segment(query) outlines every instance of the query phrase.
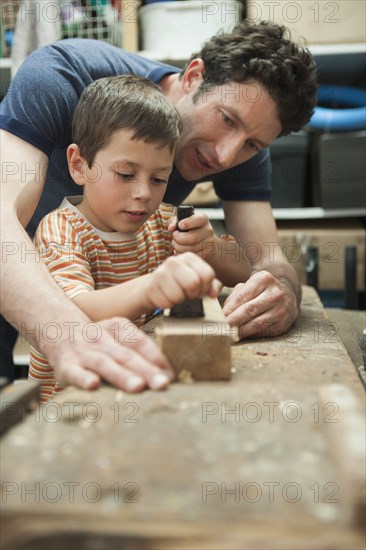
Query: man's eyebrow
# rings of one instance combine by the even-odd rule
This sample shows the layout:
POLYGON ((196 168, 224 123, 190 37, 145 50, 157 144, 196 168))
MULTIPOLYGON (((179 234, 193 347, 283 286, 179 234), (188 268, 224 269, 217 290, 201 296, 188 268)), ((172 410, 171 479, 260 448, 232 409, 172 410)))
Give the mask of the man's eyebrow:
MULTIPOLYGON (((242 118, 241 118, 238 110, 231 106, 225 106, 225 108, 237 121, 246 131, 248 129, 246 124, 242 118)), ((266 148, 270 145, 257 138, 252 138, 253 140, 261 145, 261 147, 266 148)))

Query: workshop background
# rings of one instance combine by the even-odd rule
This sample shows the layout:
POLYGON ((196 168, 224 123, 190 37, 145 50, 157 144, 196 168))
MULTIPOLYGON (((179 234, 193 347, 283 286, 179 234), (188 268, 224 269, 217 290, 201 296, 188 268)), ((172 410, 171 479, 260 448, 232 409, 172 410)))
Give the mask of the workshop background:
MULTIPOLYGON (((366 3, 362 0, 313 1, 309 0, 288 1, 284 0, 203 1, 191 0, 161 2, 130 0, 1 0, 1 39, 0 52, 1 98, 5 95, 9 82, 24 58, 37 47, 62 38, 77 37, 104 40, 128 50, 182 67, 191 53, 198 50, 205 39, 221 29, 229 30, 242 19, 273 20, 289 27, 294 37, 310 48, 317 61, 319 78, 319 106, 310 124, 299 133, 276 140, 271 147, 273 170, 273 206, 283 252, 298 272, 301 281, 315 287, 326 307, 365 310, 366 116, 366 52, 365 39, 366 3)), ((218 233, 224 232, 223 210, 209 182, 197 187, 186 202, 206 211, 218 233)), ((28 362, 21 349, 17 356, 18 363, 28 362)))
MULTIPOLYGON (((365 0, 256 0, 140 2, 133 0, 0 0, 1 17, 0 78, 2 98, 22 60, 40 45, 67 37, 82 37, 105 41, 181 67, 205 39, 221 28, 229 29, 244 17, 282 22, 315 54, 319 74, 319 106, 310 124, 297 134, 282 138, 271 145, 273 168, 273 206, 281 247, 304 282, 301 315, 290 331, 280 337, 243 340, 230 347, 231 361, 226 360, 226 371, 233 380, 194 382, 188 372, 165 392, 148 391, 131 395, 104 383, 95 393, 68 387, 49 403, 38 405, 38 384, 17 380, 14 385, 0 380, 1 490, 1 547, 5 550, 107 550, 207 549, 310 550, 365 550, 365 484, 365 335, 366 91, 365 0), (325 309, 311 286, 318 290, 325 309)), ((191 340, 173 349, 176 356, 203 361, 203 351, 211 350, 211 362, 220 365, 222 346, 228 335, 226 324, 213 325, 210 317, 210 332, 200 327, 199 352, 191 340)), ((207 213, 218 232, 224 232, 223 210, 209 183, 204 183, 186 200, 207 213)), ((15 352, 18 379, 27 377, 28 343, 20 335, 15 352)), ((145 328, 151 336, 167 319, 157 315, 145 328)), ((178 334, 183 343, 193 335, 185 329, 178 334)))

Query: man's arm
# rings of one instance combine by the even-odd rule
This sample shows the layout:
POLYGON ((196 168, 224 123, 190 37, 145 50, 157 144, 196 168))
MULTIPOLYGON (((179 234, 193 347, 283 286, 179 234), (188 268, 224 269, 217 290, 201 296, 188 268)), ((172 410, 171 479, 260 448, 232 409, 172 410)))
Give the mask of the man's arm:
POLYGON ((65 296, 36 255, 34 247, 23 227, 27 224, 33 213, 41 196, 48 164, 47 156, 35 147, 8 132, 1 131, 2 170, 1 187, 1 281, 2 285, 1 300, 1 312, 16 328, 25 334, 29 341, 44 353, 55 371, 56 377, 61 384, 71 384, 88 389, 97 388, 102 377, 117 387, 131 391, 139 391, 145 387, 162 388, 167 386, 173 375, 168 363, 155 344, 126 319, 119 318, 102 321, 92 332, 90 328, 90 319, 65 296))
POLYGON ((251 265, 251 275, 247 281, 236 286, 224 305, 224 312, 228 317, 228 321, 232 324, 238 325, 241 337, 277 335, 287 331, 300 313, 301 288, 296 272, 283 256, 278 240, 276 227, 271 208, 269 202, 249 201, 224 201, 223 205, 228 233, 232 234, 241 245, 251 265))

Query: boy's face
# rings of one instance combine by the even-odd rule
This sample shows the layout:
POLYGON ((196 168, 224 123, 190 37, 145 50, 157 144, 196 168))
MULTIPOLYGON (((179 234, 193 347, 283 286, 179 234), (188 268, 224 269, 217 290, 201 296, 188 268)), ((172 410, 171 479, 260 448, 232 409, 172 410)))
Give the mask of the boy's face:
POLYGON ((176 153, 175 165, 184 178, 188 180, 196 180, 207 175, 217 173, 244 162, 248 160, 269 144, 278 136, 282 129, 278 114, 277 105, 271 98, 265 88, 256 82, 243 84, 231 82, 221 86, 216 86, 212 90, 202 92, 194 103, 192 98, 202 82, 202 75, 199 69, 194 73, 195 65, 192 65, 192 73, 187 73, 186 82, 186 93, 176 105, 181 117, 183 128, 176 153))
POLYGON ((127 233, 135 232, 153 213, 158 207, 166 190, 166 185, 172 169, 174 153, 170 151, 168 146, 162 148, 156 143, 147 143, 141 140, 132 140, 133 131, 123 129, 114 132, 108 145, 96 154, 93 165, 90 169, 84 164, 83 175, 84 197, 79 209, 95 227, 105 232, 117 231, 127 233))

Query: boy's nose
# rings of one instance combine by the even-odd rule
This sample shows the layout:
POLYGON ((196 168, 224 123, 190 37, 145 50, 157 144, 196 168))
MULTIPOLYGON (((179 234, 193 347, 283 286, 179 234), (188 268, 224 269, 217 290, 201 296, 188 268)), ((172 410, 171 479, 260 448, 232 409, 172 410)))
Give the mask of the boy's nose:
POLYGON ((134 183, 132 191, 132 197, 136 199, 145 201, 150 199, 151 197, 150 185, 149 185, 148 181, 140 179, 134 183))

